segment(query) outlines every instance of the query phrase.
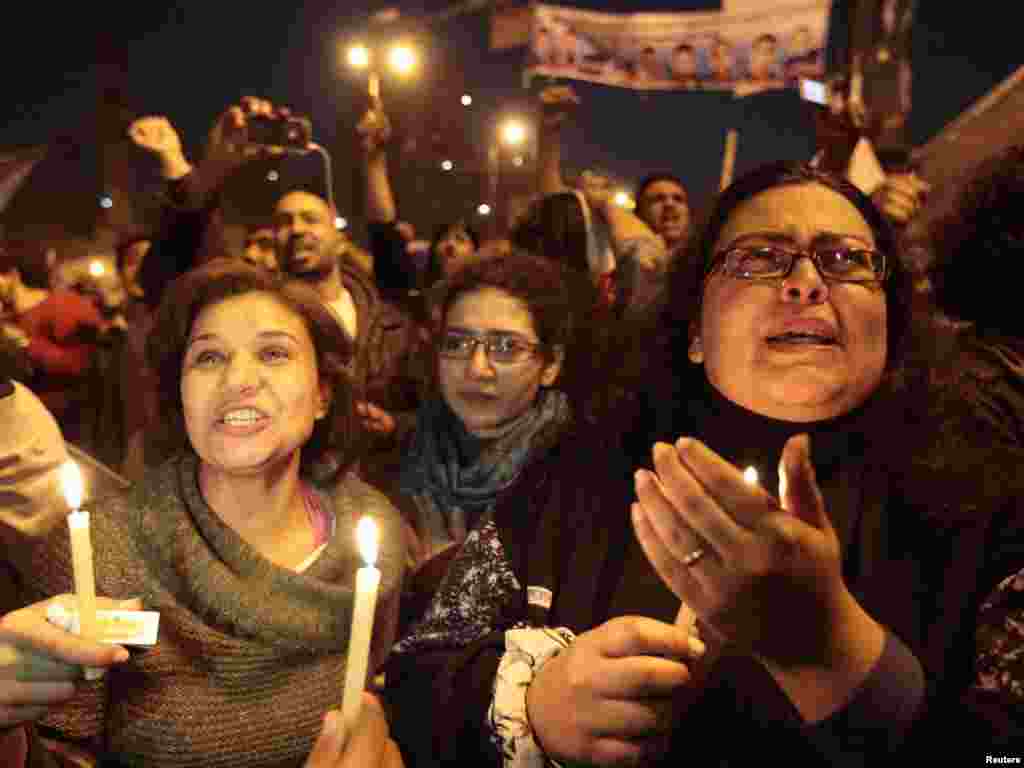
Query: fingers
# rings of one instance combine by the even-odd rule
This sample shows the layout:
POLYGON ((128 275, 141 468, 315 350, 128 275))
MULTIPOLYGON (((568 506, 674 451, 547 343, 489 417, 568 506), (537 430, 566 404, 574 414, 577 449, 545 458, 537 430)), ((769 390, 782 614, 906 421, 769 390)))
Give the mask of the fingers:
MULTIPOLYGON (((689 634, 678 627, 645 617, 634 616, 612 618, 589 633, 597 651, 604 658, 623 658, 639 656, 647 656, 681 658, 695 658, 700 654, 695 651, 689 634)), ((666 670, 667 675, 687 677, 685 670, 666 670)))
POLYGON ((23 673, 34 675, 52 673, 56 668, 52 662, 57 662, 67 665, 80 665, 94 667, 105 667, 128 660, 129 656, 127 650, 120 646, 103 644, 79 637, 52 625, 45 619, 45 609, 41 614, 37 605, 10 613, 0 619, 0 639, 7 644, 6 661, 23 666, 23 673), (21 654, 17 659, 11 656, 12 648, 21 654))
MULTIPOLYGON (((700 442, 689 438, 681 438, 676 445, 676 453, 691 475, 714 501, 719 509, 728 511, 727 517, 736 522, 734 526, 727 526, 712 520, 707 521, 715 524, 715 530, 720 529, 734 541, 741 539, 742 530, 757 527, 765 515, 778 508, 776 501, 770 494, 758 485, 752 485, 745 481, 741 472, 700 442)), ((698 521, 690 521, 702 536, 705 531, 695 526, 698 521)), ((664 451, 663 455, 667 460, 671 454, 664 451)))
POLYGON ((321 732, 305 764, 305 768, 397 768, 402 766, 401 756, 394 742, 390 739, 386 718, 382 707, 376 697, 364 692, 362 696, 362 705, 359 718, 351 734, 346 734, 340 711, 331 711, 326 714, 321 732))
POLYGON ((662 443, 654 446, 654 463, 658 482, 653 489, 649 486, 645 495, 638 482, 638 496, 649 519, 676 557, 684 558, 697 545, 705 546, 709 543, 712 550, 720 555, 735 548, 744 538, 743 522, 731 504, 741 497, 744 505, 751 505, 750 491, 735 468, 720 459, 716 462, 708 459, 706 448, 694 463, 700 463, 703 477, 697 474, 680 451, 662 443), (678 530, 680 526, 691 531, 697 537, 691 540, 678 530), (709 482, 717 484, 715 489, 707 487, 709 482))
POLYGON ((807 434, 791 437, 785 444, 780 462, 781 471, 780 476, 785 478, 782 503, 784 509, 809 524, 822 529, 831 525, 825 510, 824 500, 816 479, 815 473, 810 458, 810 440, 807 434))
MULTIPOLYGON (((674 555, 664 544, 661 536, 650 521, 651 516, 645 509, 642 503, 634 503, 631 512, 634 530, 643 552, 659 577, 681 600, 698 602, 704 590, 704 584, 695 578, 694 574, 684 560, 674 555)), ((695 544, 692 551, 698 549, 695 544)))
POLYGON ((333 768, 339 763, 345 742, 345 735, 340 712, 332 710, 326 713, 320 733, 305 763, 305 768, 333 768))
POLYGON ((12 708, 37 707, 44 707, 61 703, 73 697, 76 687, 70 682, 43 682, 29 683, 14 681, 6 681, 0 689, 0 706, 12 708))

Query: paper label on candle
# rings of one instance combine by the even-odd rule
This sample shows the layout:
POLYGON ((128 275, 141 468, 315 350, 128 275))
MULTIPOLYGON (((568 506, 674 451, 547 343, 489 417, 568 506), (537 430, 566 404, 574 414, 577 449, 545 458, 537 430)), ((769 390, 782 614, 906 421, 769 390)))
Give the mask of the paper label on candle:
MULTIPOLYGON (((157 644, 160 613, 151 611, 98 610, 96 616, 99 643, 138 646, 153 646, 157 644)), ((47 608, 47 618, 50 623, 75 634, 79 633, 79 619, 77 611, 68 609, 57 602, 47 608)))

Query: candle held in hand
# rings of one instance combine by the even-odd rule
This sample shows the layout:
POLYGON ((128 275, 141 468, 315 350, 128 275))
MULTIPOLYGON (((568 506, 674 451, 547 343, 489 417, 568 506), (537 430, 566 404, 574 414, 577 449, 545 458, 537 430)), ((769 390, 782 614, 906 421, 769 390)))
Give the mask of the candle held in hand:
POLYGON ((363 517, 357 526, 356 536, 360 551, 366 566, 357 570, 356 585, 342 702, 342 717, 346 735, 351 734, 359 714, 361 706, 361 696, 366 684, 377 594, 382 574, 375 566, 378 548, 378 533, 376 523, 369 517, 363 517))
MULTIPOLYGON (((79 624, 79 636, 95 641, 98 637, 96 618, 96 599, 93 554, 91 542, 89 513, 80 509, 83 497, 83 481, 79 467, 74 461, 68 460, 61 466, 61 480, 62 490, 71 512, 68 517, 74 583, 79 624)), ((95 680, 102 676, 102 670, 87 668, 84 675, 87 680, 95 680)))
POLYGON ((748 466, 745 470, 743 474, 744 481, 749 485, 754 486, 758 484, 759 476, 756 468, 752 466, 748 466))

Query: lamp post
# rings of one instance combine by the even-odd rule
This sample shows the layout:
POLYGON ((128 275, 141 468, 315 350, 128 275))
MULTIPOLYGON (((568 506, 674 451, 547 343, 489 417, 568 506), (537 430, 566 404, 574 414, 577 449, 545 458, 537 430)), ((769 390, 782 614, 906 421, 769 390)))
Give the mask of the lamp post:
MULTIPOLYGON (((501 227, 501 216, 506 213, 507 207, 499 197, 500 187, 501 152, 503 148, 520 154, 529 140, 530 130, 530 123, 524 118, 517 116, 509 116, 502 119, 497 123, 494 137, 488 146, 487 181, 486 201, 496 214, 491 220, 491 228, 497 232, 501 227)), ((521 166, 523 161, 515 164, 521 166)), ((521 154, 515 156, 520 159, 521 154)))

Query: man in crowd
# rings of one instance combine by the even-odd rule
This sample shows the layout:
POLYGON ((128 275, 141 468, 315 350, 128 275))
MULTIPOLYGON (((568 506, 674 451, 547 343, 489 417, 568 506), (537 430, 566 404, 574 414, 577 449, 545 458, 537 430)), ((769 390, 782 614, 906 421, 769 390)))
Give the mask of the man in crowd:
POLYGON ((275 206, 274 219, 278 261, 282 269, 307 281, 316 289, 321 299, 334 313, 340 324, 352 339, 359 339, 360 318, 365 326, 367 318, 358 316, 354 292, 368 297, 371 290, 366 280, 349 268, 343 280, 343 267, 340 256, 344 246, 344 238, 336 226, 334 210, 326 200, 310 191, 299 189, 286 193, 275 206))
POLYGON ((93 302, 75 291, 47 289, 48 276, 34 274, 31 268, 19 269, 13 253, 0 257, 0 315, 4 322, 17 327, 22 335, 24 350, 32 367, 33 377, 28 383, 52 413, 56 416, 69 440, 78 440, 82 414, 81 391, 90 368, 97 345, 110 327, 93 302))
POLYGON ((360 406, 365 425, 373 431, 390 432, 394 427, 392 411, 410 411, 415 407, 419 387, 415 375, 408 372, 416 366, 412 359, 416 332, 403 315, 381 300, 367 272, 348 256, 349 241, 336 227, 336 212, 324 197, 308 189, 294 189, 282 196, 275 207, 274 220, 278 264, 282 270, 306 281, 315 289, 356 345, 356 362, 352 370, 359 390, 368 401, 360 406))
POLYGON ((669 252, 675 252, 685 244, 690 231, 691 214, 687 192, 681 180, 671 173, 655 173, 647 176, 640 184, 637 194, 637 214, 644 223, 660 236, 669 252))

